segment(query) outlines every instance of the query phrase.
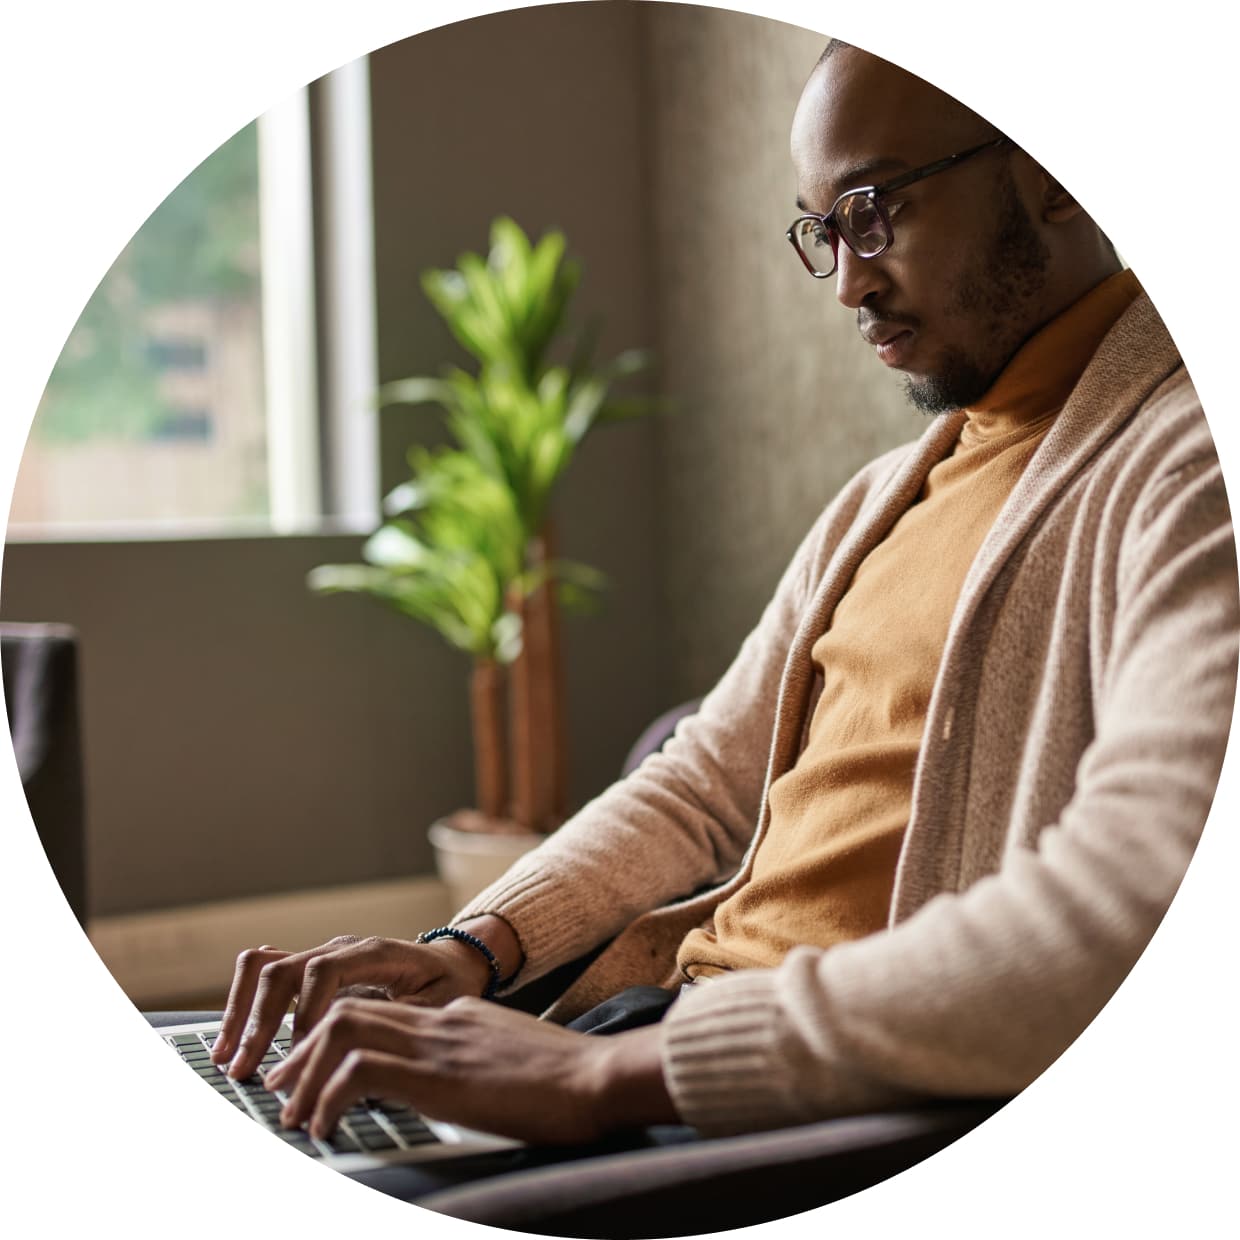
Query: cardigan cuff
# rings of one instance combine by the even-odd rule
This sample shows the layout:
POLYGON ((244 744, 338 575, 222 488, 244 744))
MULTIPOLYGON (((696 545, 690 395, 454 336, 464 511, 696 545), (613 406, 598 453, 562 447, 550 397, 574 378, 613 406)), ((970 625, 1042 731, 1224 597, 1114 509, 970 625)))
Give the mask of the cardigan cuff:
POLYGON ((674 1104, 683 1121, 707 1135, 725 1135, 803 1123, 819 1118, 806 1104, 805 1093, 798 1090, 792 1066, 780 1045, 777 978, 774 970, 748 970, 694 983, 669 1010, 663 1022, 663 1074, 674 1104))
POLYGON ((488 913, 501 918, 512 928, 522 949, 523 963, 513 979, 523 985, 580 955, 592 945, 590 929, 583 915, 573 915, 575 910, 562 899, 561 877, 543 867, 526 866, 523 859, 513 869, 476 897, 450 919, 453 926, 488 913))

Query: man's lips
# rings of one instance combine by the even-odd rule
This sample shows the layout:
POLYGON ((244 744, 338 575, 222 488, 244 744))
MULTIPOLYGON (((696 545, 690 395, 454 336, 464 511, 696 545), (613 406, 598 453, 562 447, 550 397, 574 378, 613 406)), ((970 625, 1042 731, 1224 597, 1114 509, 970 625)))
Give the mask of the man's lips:
POLYGON ((905 361, 911 352, 915 336, 914 329, 908 324, 892 320, 874 320, 864 324, 859 323, 861 334, 868 344, 874 347, 880 360, 889 367, 898 367, 905 361))

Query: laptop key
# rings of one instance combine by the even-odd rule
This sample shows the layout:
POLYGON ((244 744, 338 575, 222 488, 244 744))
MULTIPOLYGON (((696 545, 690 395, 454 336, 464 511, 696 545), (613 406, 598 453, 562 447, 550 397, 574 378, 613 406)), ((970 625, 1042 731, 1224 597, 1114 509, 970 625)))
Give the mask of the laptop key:
POLYGON ((328 1153, 342 1154, 407 1148, 439 1140, 407 1103, 369 1098, 347 1110, 332 1136, 321 1142, 302 1129, 284 1129, 279 1118, 288 1097, 284 1092, 267 1090, 263 1079, 273 1066, 280 1063, 292 1044, 287 1028, 276 1038, 258 1066, 257 1073, 239 1082, 227 1076, 225 1070, 210 1060, 210 1044, 193 1033, 170 1036, 180 1057, 227 1102, 293 1147, 314 1158, 328 1153))
POLYGON ((358 1152, 362 1149, 358 1142, 342 1129, 338 1128, 324 1143, 337 1153, 347 1153, 358 1152))
POLYGON ((410 1147, 437 1142, 439 1139, 427 1126, 423 1125, 417 1128, 402 1128, 397 1130, 400 1142, 404 1146, 410 1147))
POLYGON ((313 1156, 320 1156, 320 1151, 308 1134, 300 1130, 282 1130, 276 1132, 277 1136, 291 1146, 313 1156))
POLYGON ((403 1135, 405 1132, 430 1131, 423 1119, 415 1113, 409 1112, 388 1117, 388 1123, 403 1135))

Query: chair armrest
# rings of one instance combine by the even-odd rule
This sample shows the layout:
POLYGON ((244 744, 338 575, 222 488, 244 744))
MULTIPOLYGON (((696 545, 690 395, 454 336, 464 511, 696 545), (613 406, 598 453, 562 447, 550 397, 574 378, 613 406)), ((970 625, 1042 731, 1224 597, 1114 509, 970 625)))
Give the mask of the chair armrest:
POLYGON ((793 1215, 831 1202, 883 1181, 946 1147, 1002 1107, 1001 1099, 930 1105, 922 1109, 857 1116, 745 1136, 697 1141, 630 1151, 488 1178, 478 1183, 450 1188, 417 1199, 419 1206, 456 1218, 497 1227, 555 1236, 647 1238, 726 1231, 793 1215))

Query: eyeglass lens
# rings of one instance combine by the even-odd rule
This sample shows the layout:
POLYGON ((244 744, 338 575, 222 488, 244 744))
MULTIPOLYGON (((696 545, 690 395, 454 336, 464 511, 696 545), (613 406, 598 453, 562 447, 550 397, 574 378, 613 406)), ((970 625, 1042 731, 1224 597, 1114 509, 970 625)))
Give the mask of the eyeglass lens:
POLYGON ((853 251, 860 257, 873 257, 882 251, 889 242, 887 230, 877 205, 870 195, 862 193, 846 195, 836 204, 835 215, 842 235, 853 251))
MULTIPOLYGON (((840 234, 855 254, 863 258, 875 256, 883 251, 889 243, 887 230, 877 206, 868 194, 857 193, 844 196, 834 206, 834 217, 840 234)), ((795 225, 794 240, 817 272, 828 276, 835 270, 836 252, 831 229, 816 219, 804 218, 795 225)))
POLYGON ((794 239, 798 248, 816 272, 826 275, 833 273, 836 263, 836 257, 833 230, 815 218, 803 218, 794 225, 794 239))

